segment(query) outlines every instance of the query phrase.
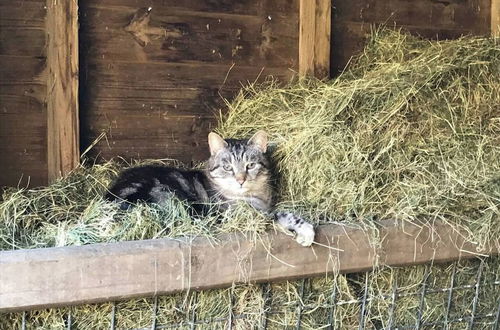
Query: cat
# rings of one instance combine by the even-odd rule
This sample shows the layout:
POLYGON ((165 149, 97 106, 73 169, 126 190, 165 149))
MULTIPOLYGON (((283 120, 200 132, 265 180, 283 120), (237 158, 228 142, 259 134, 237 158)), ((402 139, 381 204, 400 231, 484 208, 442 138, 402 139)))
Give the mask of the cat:
POLYGON ((281 212, 273 213, 274 199, 272 184, 273 175, 268 154, 268 139, 266 131, 258 131, 249 140, 224 139, 214 132, 209 133, 208 138, 210 156, 203 170, 187 170, 171 167, 154 165, 134 167, 124 170, 109 188, 105 199, 119 203, 121 208, 126 208, 138 202, 160 203, 173 196, 188 202, 194 213, 199 215, 207 212, 206 205, 210 203, 216 203, 223 208, 230 207, 238 201, 244 201, 259 211, 274 218, 277 223, 286 230, 295 234, 296 241, 303 246, 309 246, 313 243, 315 234, 314 227, 301 217, 289 212, 281 212))

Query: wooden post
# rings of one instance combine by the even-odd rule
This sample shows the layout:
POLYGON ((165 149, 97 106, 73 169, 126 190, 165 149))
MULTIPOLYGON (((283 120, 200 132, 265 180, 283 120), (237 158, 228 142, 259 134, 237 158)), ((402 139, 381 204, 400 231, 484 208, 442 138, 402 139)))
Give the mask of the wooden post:
POLYGON ((47 0, 47 7, 46 30, 48 35, 47 54, 48 84, 47 91, 47 157, 49 182, 53 182, 57 178, 65 175, 79 164, 79 129, 78 106, 78 9, 77 0, 47 0))
POLYGON ((496 37, 500 37, 500 0, 491 0, 491 35, 496 37))
POLYGON ((330 47, 331 13, 331 0, 300 0, 299 29, 299 73, 301 76, 310 75, 321 79, 329 77, 330 65, 330 47))
POLYGON ((366 271, 381 265, 398 266, 414 265, 430 262, 436 263, 475 257, 478 252, 487 255, 499 253, 495 245, 480 250, 477 245, 466 241, 463 234, 445 223, 421 224, 400 224, 390 221, 384 221, 378 227, 378 239, 375 243, 372 239, 375 234, 351 225, 327 225, 319 227, 315 239, 317 243, 310 248, 304 248, 284 234, 271 232, 252 239, 240 234, 226 234, 219 237, 215 246, 214 240, 205 238, 162 239, 67 247, 9 251, 0 251, 0 312, 108 301, 127 298, 153 296, 191 289, 203 289, 228 287, 236 283, 250 283, 319 276, 335 272, 345 273, 366 271))

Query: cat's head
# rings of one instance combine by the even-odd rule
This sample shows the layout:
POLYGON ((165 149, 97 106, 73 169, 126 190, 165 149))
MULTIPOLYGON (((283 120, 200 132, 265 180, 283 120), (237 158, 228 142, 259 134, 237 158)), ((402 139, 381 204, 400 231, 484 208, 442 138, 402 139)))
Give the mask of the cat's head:
POLYGON ((209 134, 208 139, 211 155, 208 161, 208 173, 213 182, 225 193, 236 196, 242 196, 261 192, 262 190, 269 189, 270 175, 269 168, 270 164, 266 154, 267 148, 267 134, 263 131, 257 131, 250 139, 246 140, 224 139, 217 134, 213 132, 209 134))

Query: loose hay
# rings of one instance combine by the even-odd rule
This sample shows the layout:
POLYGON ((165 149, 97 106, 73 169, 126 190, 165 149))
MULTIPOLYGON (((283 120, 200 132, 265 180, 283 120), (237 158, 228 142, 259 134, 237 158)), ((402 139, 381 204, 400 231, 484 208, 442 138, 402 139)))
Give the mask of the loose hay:
MULTIPOLYGON (((250 86, 242 92, 230 106, 229 114, 220 121, 219 132, 225 136, 246 136, 259 128, 268 131, 275 146, 273 152, 281 177, 279 189, 280 207, 302 213, 314 222, 347 221, 370 225, 372 219, 396 219, 401 221, 440 220, 466 230, 470 241, 500 245, 500 48, 497 40, 472 38, 440 42, 429 42, 395 32, 377 31, 365 51, 346 72, 336 79, 328 82, 301 80, 284 87, 272 82, 264 86, 250 86)), ((366 274, 332 277, 268 285, 271 293, 268 298, 257 285, 243 285, 227 289, 173 295, 158 298, 157 324, 181 325, 187 329, 196 321, 201 328, 225 328, 230 310, 235 316, 232 324, 238 329, 247 329, 266 322, 268 329, 301 326, 306 329, 318 329, 333 321, 338 329, 358 327, 361 305, 358 300, 366 293, 370 298, 366 306, 365 325, 370 328, 388 327, 390 323, 413 325, 420 310, 424 322, 442 321, 447 309, 448 292, 438 289, 450 287, 451 266, 435 266, 427 269, 422 266, 378 270, 366 274), (432 290, 422 301, 419 293, 425 278, 427 287, 432 290), (396 287, 401 295, 393 305, 391 298, 396 287)), ((127 213, 102 200, 103 192, 122 166, 114 162, 78 168, 67 178, 45 188, 7 190, 0 205, 0 250, 74 245, 153 238, 201 235, 212 237, 221 232, 236 231, 249 232, 255 239, 266 228, 267 220, 244 205, 224 215, 222 223, 214 217, 197 220, 191 219, 182 203, 174 200, 169 205, 155 206, 140 205, 127 213)), ((30 312, 26 316, 31 328, 59 328, 64 326, 69 310, 76 329, 109 328, 112 304, 103 304, 30 312)), ((117 327, 151 327, 153 299, 141 299, 116 304, 116 321, 117 327)), ((498 290, 500 267, 498 258, 486 262, 476 313, 484 315, 498 310, 498 295, 487 294, 498 290)), ((472 314, 475 287, 454 291, 449 320, 472 314)), ((459 264, 455 286, 473 286, 478 262, 459 264)), ((0 329, 21 325, 21 314, 0 315, 0 329)), ((467 327, 465 322, 453 324, 458 328, 467 327)))

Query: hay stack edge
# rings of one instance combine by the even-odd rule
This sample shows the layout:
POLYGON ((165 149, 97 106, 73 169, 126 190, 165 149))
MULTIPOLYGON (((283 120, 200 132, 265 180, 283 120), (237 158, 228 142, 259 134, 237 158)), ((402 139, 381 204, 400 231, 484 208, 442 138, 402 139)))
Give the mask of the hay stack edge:
MULTIPOLYGON (((227 137, 244 137, 259 129, 269 132, 273 147, 272 154, 280 175, 279 208, 300 213, 315 223, 348 222, 371 229, 377 220, 395 219, 401 222, 442 221, 464 230, 470 242, 500 246, 500 46, 499 39, 473 38, 435 42, 423 40, 398 32, 381 30, 374 33, 362 55, 336 79, 329 81, 301 80, 282 86, 274 82, 245 88, 229 106, 231 111, 221 118, 218 132, 227 137)), ((348 302, 359 297, 361 288, 366 282, 373 298, 366 307, 364 322, 368 328, 387 327, 390 320, 399 324, 413 324, 419 307, 425 322, 441 322, 449 299, 447 291, 427 296, 422 306, 419 295, 413 295, 425 280, 429 287, 448 287, 453 267, 457 275, 455 285, 470 285, 468 274, 476 274, 477 261, 469 261, 451 265, 377 269, 364 275, 333 275, 323 278, 261 285, 240 285, 226 289, 184 293, 158 298, 156 324, 193 326, 194 315, 199 328, 224 328, 227 314, 239 315, 232 322, 235 329, 249 329, 265 321, 268 329, 296 326, 298 317, 303 329, 317 329, 335 322, 335 328, 359 327, 359 304, 347 303, 333 307, 331 299, 348 302), (390 309, 390 300, 382 298, 391 295, 395 285, 409 294, 399 298, 397 310, 390 309), (264 286, 273 293, 268 300, 262 292, 264 286)), ((193 221, 182 203, 174 200, 163 206, 140 205, 127 213, 102 199, 103 192, 124 165, 119 162, 90 165, 85 163, 69 176, 48 187, 6 190, 0 203, 0 250, 88 244, 163 237, 212 236, 224 232, 241 231, 255 238, 269 227, 268 220, 244 205, 226 213, 222 222, 213 217, 193 221)), ((110 328, 112 303, 27 312, 27 328, 63 328, 71 314, 73 329, 110 328)), ((142 328, 151 326, 153 299, 139 299, 116 303, 116 327, 121 328, 142 328)), ((475 290, 461 290, 453 295, 450 319, 470 314, 475 290)), ((487 294, 499 289, 498 285, 486 284, 479 289, 477 312, 494 313, 498 308, 498 296, 487 294)), ((500 279, 500 261, 489 257, 482 272, 483 283, 498 283, 500 279)), ((22 313, 0 314, 0 329, 20 328, 22 313)))

